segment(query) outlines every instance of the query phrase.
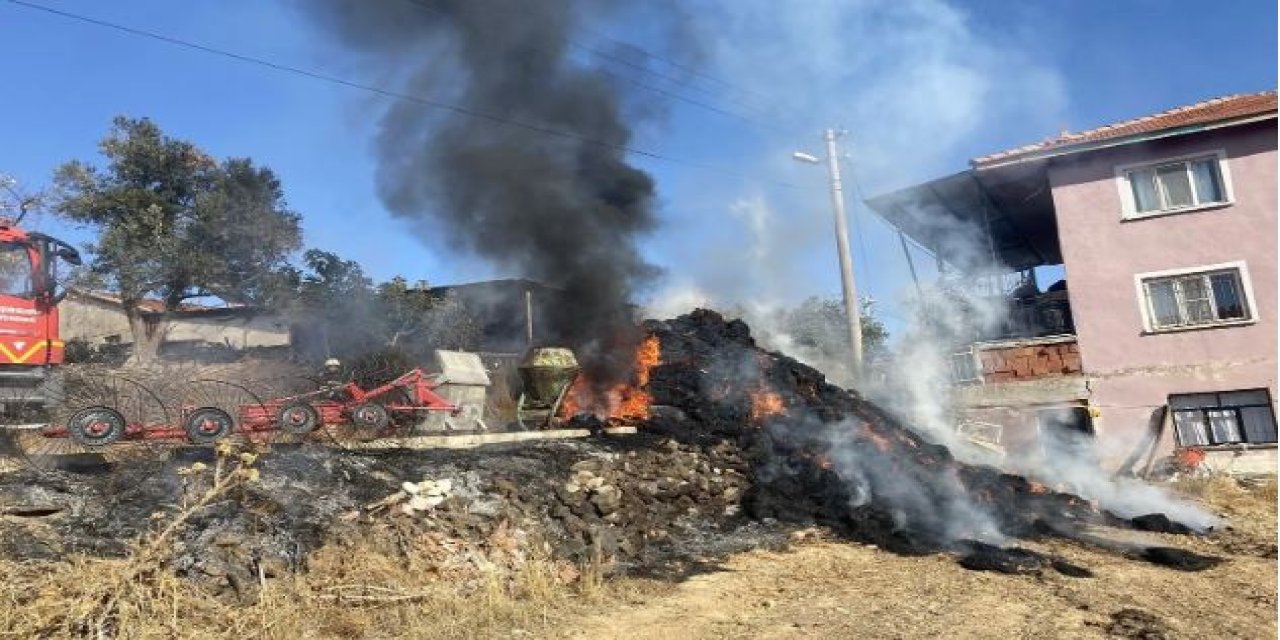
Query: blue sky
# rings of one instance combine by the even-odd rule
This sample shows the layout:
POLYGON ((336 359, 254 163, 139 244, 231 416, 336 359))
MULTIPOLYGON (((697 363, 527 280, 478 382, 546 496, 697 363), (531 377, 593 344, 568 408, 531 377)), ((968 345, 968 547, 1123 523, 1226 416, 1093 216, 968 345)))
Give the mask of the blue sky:
MULTIPOLYGON (((870 195, 964 168, 967 158, 1049 137, 1064 128, 1079 130, 1225 94, 1270 89, 1276 85, 1276 4, 1266 0, 1215 3, 1145 0, 1004 2, 703 0, 687 4, 701 72, 726 82, 716 82, 654 59, 645 82, 730 110, 756 112, 751 123, 682 102, 668 102, 663 116, 639 125, 633 146, 722 169, 714 172, 645 158, 635 161, 657 177, 663 226, 643 243, 647 255, 668 272, 651 296, 682 297, 786 302, 839 292, 823 172, 788 160, 792 149, 819 150, 819 131, 826 126, 845 127, 856 183, 870 195)), ((305 215, 305 244, 358 259, 375 278, 397 275, 443 283, 505 275, 390 216, 377 200, 371 141, 385 98, 75 22, 0 1, 0 47, 7 89, 0 105, 0 170, 38 189, 63 160, 96 158, 95 146, 115 114, 152 117, 172 135, 190 139, 218 156, 249 156, 279 172, 291 206, 305 215)), ((264 0, 119 1, 33 0, 57 8, 242 53, 376 84, 395 84, 370 74, 287 2, 264 0)), ((894 235, 859 204, 852 188, 849 200, 857 213, 853 243, 862 292, 875 297, 892 325, 910 277, 894 235)), ((600 34, 657 48, 647 25, 622 20, 596 25, 583 41, 601 43, 600 34)), ((37 223, 73 239, 83 237, 46 218, 37 223)), ((670 58, 692 60, 684 49, 670 58)))

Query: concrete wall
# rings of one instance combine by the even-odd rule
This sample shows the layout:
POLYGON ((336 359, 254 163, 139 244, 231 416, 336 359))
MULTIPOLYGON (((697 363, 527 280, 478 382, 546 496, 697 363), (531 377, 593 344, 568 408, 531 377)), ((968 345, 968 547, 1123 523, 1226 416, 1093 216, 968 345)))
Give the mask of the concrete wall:
POLYGON ((111 341, 131 343, 132 339, 126 317, 120 306, 90 298, 70 295, 59 304, 59 315, 60 335, 64 341, 78 339, 95 344, 101 343, 113 336, 119 336, 111 341))
MULTIPOLYGON (((193 342, 225 344, 237 349, 287 346, 290 342, 289 324, 283 319, 269 314, 241 315, 202 314, 172 317, 165 342, 193 342)), ((91 298, 70 296, 59 305, 60 317, 60 332, 63 340, 79 339, 99 345, 109 339, 125 344, 132 343, 132 336, 123 309, 117 305, 91 298)))
POLYGON ((262 314, 249 316, 240 315, 220 316, 186 316, 173 319, 166 337, 166 342, 178 342, 183 341, 226 344, 233 348, 238 349, 287 346, 291 342, 288 323, 276 316, 262 314))
MULTIPOLYGON (((1095 425, 1103 452, 1109 458, 1121 457, 1145 436, 1152 411, 1166 402, 1168 394, 1266 387, 1276 399, 1277 304, 1276 257, 1277 219, 1276 124, 1273 120, 1067 157, 1048 167, 1083 368, 1090 380, 1091 403, 1102 412, 1095 425), (1251 283, 1255 321, 1247 325, 1158 333, 1144 331, 1142 301, 1135 283, 1135 274, 1226 263, 1244 261, 1251 283), (1122 200, 1115 167, 1218 150, 1225 152, 1234 203, 1218 208, 1132 220, 1122 220, 1122 200)), ((1173 435, 1167 435, 1161 449, 1172 447, 1173 435)))

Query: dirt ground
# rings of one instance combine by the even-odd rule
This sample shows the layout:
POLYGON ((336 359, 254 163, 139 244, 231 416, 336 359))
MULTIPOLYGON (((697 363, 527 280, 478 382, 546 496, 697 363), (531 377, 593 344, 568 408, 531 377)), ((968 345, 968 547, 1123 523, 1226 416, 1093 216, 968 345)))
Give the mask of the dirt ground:
POLYGON ((1184 573, 1062 541, 1025 546, 1059 555, 1096 573, 1093 578, 1071 578, 1052 572, 1037 576, 1011 576, 965 570, 947 556, 901 557, 866 546, 828 541, 803 542, 787 552, 758 551, 737 555, 713 572, 695 576, 660 594, 640 596, 559 624, 558 637, 651 639, 726 638, 1276 638, 1276 517, 1274 485, 1245 492, 1226 482, 1191 488, 1232 519, 1233 529, 1204 539, 1147 534, 1148 539, 1227 558, 1222 565, 1200 573, 1184 573))

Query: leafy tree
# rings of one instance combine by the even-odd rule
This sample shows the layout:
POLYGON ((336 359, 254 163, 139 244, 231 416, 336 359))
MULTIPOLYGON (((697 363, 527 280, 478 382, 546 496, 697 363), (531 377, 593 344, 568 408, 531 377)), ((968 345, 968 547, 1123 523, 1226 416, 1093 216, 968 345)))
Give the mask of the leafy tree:
POLYGON ((397 277, 375 286, 356 262, 343 259, 334 253, 313 249, 304 253, 302 270, 291 270, 292 294, 288 305, 301 331, 301 348, 306 356, 316 359, 333 356, 356 363, 368 361, 421 362, 436 348, 466 349, 473 347, 478 336, 478 324, 457 301, 447 297, 431 295, 425 282, 410 284, 405 278, 397 277))
POLYGON ((151 120, 122 117, 115 118, 110 132, 99 144, 105 168, 74 160, 61 166, 55 174, 55 213, 96 230, 97 238, 88 248, 92 258, 90 270, 105 279, 121 298, 133 337, 135 361, 153 360, 167 332, 170 315, 184 300, 213 295, 228 301, 260 302, 270 295, 289 256, 300 244, 300 216, 287 208, 280 182, 270 169, 254 165, 250 159, 236 158, 218 161, 189 142, 169 137, 151 120), (148 298, 161 302, 162 312, 144 319, 139 304, 148 298))
POLYGON ((462 349, 471 348, 479 337, 478 323, 457 300, 451 297, 432 294, 426 282, 420 281, 411 286, 404 278, 398 276, 378 287, 377 294, 381 316, 382 342, 387 348, 405 345, 416 346, 419 350, 439 348, 462 349))
POLYGON ((16 179, 8 175, 0 174, 0 216, 20 221, 33 211, 41 209, 46 201, 46 194, 41 191, 31 191, 22 188, 16 179))
POLYGON ((332 356, 345 358, 376 347, 367 329, 373 315, 372 308, 375 299, 373 283, 357 262, 343 259, 334 253, 310 248, 303 255, 301 268, 289 267, 284 270, 277 289, 271 297, 273 306, 283 309, 293 318, 295 347, 305 358, 320 359, 332 356))
MULTIPOLYGON (((850 341, 847 326, 847 314, 842 300, 834 298, 822 298, 814 296, 809 298, 787 314, 785 326, 795 344, 833 356, 843 356, 849 352, 850 341)), ((888 334, 884 324, 872 314, 871 301, 864 299, 861 304, 862 344, 864 358, 872 358, 884 351, 887 342, 888 334)))
POLYGON ((311 248, 303 254, 303 263, 308 271, 297 274, 297 300, 306 307, 317 310, 364 304, 368 304, 374 293, 372 280, 365 275, 361 266, 355 261, 345 260, 333 253, 311 248))

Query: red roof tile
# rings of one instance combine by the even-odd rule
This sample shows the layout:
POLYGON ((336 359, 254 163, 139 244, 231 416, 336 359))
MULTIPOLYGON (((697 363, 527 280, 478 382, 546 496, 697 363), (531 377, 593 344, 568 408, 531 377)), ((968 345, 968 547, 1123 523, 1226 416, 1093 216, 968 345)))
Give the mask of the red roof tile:
MULTIPOLYGON (((91 290, 71 289, 72 293, 90 298, 113 305, 121 305, 123 301, 116 295, 109 292, 91 290)), ((182 301, 174 311, 193 313, 218 311, 229 309, 243 308, 244 305, 230 304, 224 307, 213 307, 182 301)), ((149 298, 140 300, 138 304, 139 310, 144 313, 161 313, 165 310, 163 301, 149 298)))
POLYGON ((1074 146, 1089 143, 1121 139, 1132 136, 1188 126, 1206 124, 1268 114, 1277 112, 1277 94, 1274 90, 1251 94, 1239 94, 1221 97, 1135 119, 1107 125, 1079 133, 1065 132, 1057 137, 1042 142, 1002 151, 972 159, 971 164, 978 169, 986 165, 1000 164, 1043 152, 1067 150, 1074 146))

